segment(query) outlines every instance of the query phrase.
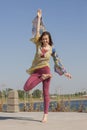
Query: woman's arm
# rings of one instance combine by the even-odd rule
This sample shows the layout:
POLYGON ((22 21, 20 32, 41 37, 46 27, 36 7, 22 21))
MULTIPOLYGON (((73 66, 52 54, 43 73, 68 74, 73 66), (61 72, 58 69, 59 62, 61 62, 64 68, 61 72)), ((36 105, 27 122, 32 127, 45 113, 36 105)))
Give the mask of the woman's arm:
POLYGON ((60 58, 59 57, 56 52, 55 48, 52 48, 52 55, 54 62, 54 67, 55 73, 56 71, 59 75, 63 75, 64 74, 67 78, 71 78, 71 76, 66 70, 61 62, 60 58))
POLYGON ((36 37, 40 37, 40 25, 42 14, 42 12, 40 8, 37 12, 37 20, 36 33, 36 37))
POLYGON ((43 25, 42 20, 42 13, 41 9, 38 9, 37 14, 37 15, 34 19, 32 23, 33 23, 32 32, 33 36, 34 37, 30 39, 32 42, 37 43, 40 36, 40 31, 42 23, 43 25))

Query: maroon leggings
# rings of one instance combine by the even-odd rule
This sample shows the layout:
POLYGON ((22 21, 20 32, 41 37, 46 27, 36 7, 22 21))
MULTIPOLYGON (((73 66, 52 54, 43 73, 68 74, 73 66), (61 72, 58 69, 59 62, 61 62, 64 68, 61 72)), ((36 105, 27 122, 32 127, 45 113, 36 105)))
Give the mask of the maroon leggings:
POLYGON ((35 70, 33 74, 29 77, 24 86, 24 90, 27 91, 31 90, 32 89, 41 82, 42 82, 43 86, 43 90, 44 104, 44 113, 47 114, 48 113, 49 103, 49 92, 50 78, 49 78, 45 80, 42 79, 42 74, 50 74, 50 68, 48 66, 35 70))

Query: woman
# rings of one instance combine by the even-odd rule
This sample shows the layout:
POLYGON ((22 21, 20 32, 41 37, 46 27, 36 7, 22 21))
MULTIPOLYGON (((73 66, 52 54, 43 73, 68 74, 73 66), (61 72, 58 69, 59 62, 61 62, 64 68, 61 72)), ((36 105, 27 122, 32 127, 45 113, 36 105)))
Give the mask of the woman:
POLYGON ((34 37, 30 40, 35 43, 36 47, 36 52, 31 68, 30 67, 27 71, 30 75, 30 76, 26 82, 24 86, 24 90, 27 91, 31 90, 32 89, 38 84, 39 84, 41 81, 43 85, 43 89, 44 105, 44 114, 42 120, 42 122, 47 122, 47 118, 49 105, 49 90, 50 82, 52 75, 51 76, 49 61, 51 56, 52 56, 55 64, 55 69, 57 72, 57 69, 59 74, 59 68, 61 73, 62 72, 61 74, 60 72, 60 75, 64 74, 66 77, 71 78, 71 75, 68 73, 66 71, 58 58, 58 55, 57 57, 54 47, 53 49, 53 44, 51 36, 49 32, 45 31, 41 34, 41 35, 40 37, 40 32, 41 22, 42 14, 41 10, 38 10, 37 13, 37 20, 36 29, 36 33, 34 37), (59 66, 58 64, 59 62, 59 66))

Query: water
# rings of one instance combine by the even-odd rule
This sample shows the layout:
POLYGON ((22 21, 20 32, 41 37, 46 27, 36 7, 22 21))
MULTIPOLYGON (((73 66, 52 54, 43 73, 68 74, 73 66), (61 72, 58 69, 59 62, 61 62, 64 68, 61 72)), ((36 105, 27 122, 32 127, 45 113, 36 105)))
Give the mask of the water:
MULTIPOLYGON (((49 111, 56 111, 57 107, 57 106, 61 108, 60 109, 59 111, 67 111, 65 110, 70 111, 83 111, 83 112, 87 111, 87 100, 75 100, 71 101, 63 101, 59 102, 55 101, 50 102, 49 109, 49 111)), ((43 111, 44 107, 44 106, 43 102, 35 102, 33 105, 33 110, 36 111, 43 111)), ((20 103, 19 105, 19 109, 20 111, 24 111, 24 103, 20 103)), ((3 106, 3 111, 6 111, 7 110, 7 106, 5 103, 3 106)), ((29 110, 31 106, 31 104, 27 103, 26 104, 27 107, 25 107, 29 110)))

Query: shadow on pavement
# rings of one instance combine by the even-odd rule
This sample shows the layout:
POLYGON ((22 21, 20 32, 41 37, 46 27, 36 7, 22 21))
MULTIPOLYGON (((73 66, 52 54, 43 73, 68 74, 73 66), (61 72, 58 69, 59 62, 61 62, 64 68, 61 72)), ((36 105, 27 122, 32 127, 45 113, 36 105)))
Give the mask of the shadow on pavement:
POLYGON ((36 120, 30 117, 10 117, 0 116, 0 120, 10 120, 8 119, 17 120, 22 120, 31 121, 42 122, 40 120, 36 120))

